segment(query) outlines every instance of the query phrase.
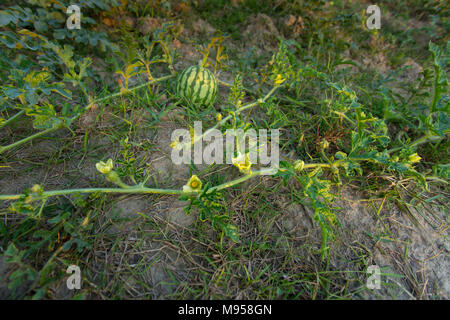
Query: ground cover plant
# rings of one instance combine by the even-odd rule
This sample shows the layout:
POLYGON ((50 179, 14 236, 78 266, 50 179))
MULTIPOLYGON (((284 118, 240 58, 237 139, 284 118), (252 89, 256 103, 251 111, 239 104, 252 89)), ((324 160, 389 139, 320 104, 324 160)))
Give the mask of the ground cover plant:
POLYGON ((382 29, 367 29, 367 3, 352 1, 114 1, 92 0, 79 1, 82 29, 67 28, 69 1, 26 1, 19 5, 8 1, 0 6, 0 270, 0 297, 19 299, 108 299, 112 298, 225 299, 447 299, 449 294, 448 257, 449 102, 447 73, 450 46, 448 40, 448 10, 443 1, 415 1, 402 6, 393 1, 381 1, 382 29), (232 153, 230 164, 175 164, 171 158, 172 150, 183 150, 215 129, 224 134, 231 129, 279 130, 279 167, 269 169, 250 159, 248 148, 232 153), (71 291, 66 284, 68 266, 80 266, 82 288, 71 291), (381 267, 381 289, 367 287, 367 269, 373 265, 381 267), (188 141, 171 140, 174 129, 188 129, 188 141), (202 82, 191 82, 190 74, 202 74, 202 82), (194 131, 194 122, 202 121, 203 133, 194 131))

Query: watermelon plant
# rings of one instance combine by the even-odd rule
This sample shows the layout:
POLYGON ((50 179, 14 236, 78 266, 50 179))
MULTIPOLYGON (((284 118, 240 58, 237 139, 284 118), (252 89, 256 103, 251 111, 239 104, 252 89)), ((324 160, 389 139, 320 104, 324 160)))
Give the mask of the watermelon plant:
MULTIPOLYGON (((25 220, 22 231, 26 233, 28 223, 37 229, 46 212, 54 210, 53 197, 67 197, 71 204, 59 209, 62 213, 48 221, 52 230, 36 232, 33 236, 42 240, 29 252, 22 251, 12 244, 5 253, 9 261, 21 265, 14 277, 15 286, 26 278, 37 285, 44 282, 54 259, 74 246, 80 251, 90 247, 91 217, 96 214, 89 206, 89 201, 100 198, 104 194, 173 196, 186 201, 185 214, 197 212, 201 221, 206 222, 218 233, 222 247, 224 238, 236 243, 241 243, 240 226, 234 222, 226 207, 227 190, 260 176, 269 175, 277 184, 287 186, 300 192, 291 195, 293 200, 313 208, 313 218, 322 235, 322 244, 318 252, 324 261, 330 256, 330 244, 340 223, 338 210, 333 204, 339 188, 356 177, 377 179, 373 173, 381 173, 392 181, 416 181, 423 191, 428 191, 430 181, 445 182, 449 175, 449 165, 440 163, 428 169, 420 146, 435 148, 449 135, 447 80, 446 72, 449 46, 442 48, 430 41, 429 47, 432 57, 432 68, 424 71, 423 81, 411 97, 405 98, 380 81, 369 90, 338 78, 332 69, 347 62, 337 59, 336 64, 319 65, 320 50, 301 57, 295 53, 304 49, 295 41, 281 40, 277 51, 262 65, 248 56, 231 84, 220 79, 227 58, 223 46, 224 36, 214 37, 201 53, 203 58, 199 63, 178 71, 172 25, 168 22, 138 42, 125 40, 121 51, 107 39, 106 35, 91 28, 77 35, 67 30, 48 27, 61 24, 63 20, 60 15, 48 13, 51 8, 64 12, 66 1, 32 1, 29 10, 16 6, 0 10, 0 43, 6 51, 0 51, 0 129, 14 132, 13 123, 28 116, 34 131, 28 137, 21 134, 1 138, 10 143, 0 146, 1 159, 6 161, 15 149, 63 128, 73 133, 81 129, 75 122, 92 111, 99 110, 99 117, 117 101, 123 108, 123 117, 113 114, 132 131, 135 126, 151 127, 173 108, 180 108, 189 115, 191 105, 195 106, 195 117, 207 119, 213 109, 214 124, 198 137, 192 132, 191 144, 203 138, 214 129, 219 129, 224 135, 227 129, 284 129, 285 135, 282 140, 283 160, 277 168, 261 169, 249 159, 248 150, 241 150, 232 157, 232 176, 229 180, 211 179, 193 166, 191 177, 177 187, 163 189, 132 152, 137 145, 129 136, 120 138, 121 151, 116 158, 105 157, 95 164, 100 179, 90 181, 92 186, 56 189, 45 187, 45 183, 36 184, 19 194, 0 194, 0 199, 8 204, 8 212, 23 216, 25 220), (118 84, 96 92, 93 65, 94 56, 86 56, 81 44, 100 47, 111 52, 118 84), (143 96, 150 101, 163 101, 165 108, 160 114, 150 109, 154 121, 135 124, 127 119, 127 103, 143 96), (46 246, 47 242, 51 243, 52 256, 39 272, 25 264, 23 260, 46 246), (79 209, 88 214, 73 222, 70 212, 79 209), (218 99, 219 86, 228 87, 228 98, 218 99), (302 101, 306 92, 312 92, 314 107, 302 101), (246 69, 251 64, 259 66, 250 74, 246 69), (58 236, 57 247, 51 240, 58 236), (215 60, 209 56, 215 50, 215 60), (256 110, 257 117, 249 117, 256 110)), ((81 4, 108 11, 117 2, 86 1, 81 4)), ((85 156, 89 148, 89 130, 85 128, 84 145, 85 156)), ((183 148, 183 143, 172 142, 172 148, 183 148)), ((9 233, 4 226, 0 225, 1 234, 9 233)), ((95 26, 94 22, 87 18, 87 25, 95 26)), ((43 288, 35 297, 43 297, 43 288)), ((384 195, 380 212, 388 195, 384 195)))
POLYGON ((103 11, 107 11, 119 6, 121 2, 114 0, 109 1, 101 0, 83 0, 76 2, 82 13, 82 28, 74 30, 70 30, 66 27, 66 23, 68 16, 67 9, 73 2, 65 0, 56 1, 36 0, 28 0, 21 4, 1 8, 0 13, 0 26, 8 29, 1 33, 0 41, 4 44, 13 48, 18 39, 13 30, 26 29, 61 43, 98 48, 104 52, 108 50, 117 51, 117 47, 110 42, 105 32, 96 31, 97 24, 96 19, 96 13, 103 11))
MULTIPOLYGON (((274 93, 279 87, 292 88, 303 78, 315 77, 337 92, 342 107, 333 111, 337 116, 355 126, 357 130, 352 133, 351 147, 345 152, 340 151, 330 158, 325 152, 329 147, 329 141, 323 140, 320 145, 320 152, 325 163, 305 163, 303 159, 291 162, 283 161, 278 169, 249 170, 252 165, 247 156, 233 163, 245 176, 216 186, 206 186, 202 189, 202 183, 196 176, 192 177, 182 189, 163 189, 146 187, 144 182, 131 185, 124 183, 113 166, 113 160, 97 163, 97 169, 109 181, 120 188, 91 188, 46 191, 38 184, 22 195, 0 195, 0 200, 16 200, 11 208, 18 212, 25 207, 33 208, 31 203, 38 202, 45 203, 49 197, 72 194, 104 192, 129 194, 150 193, 178 195, 191 200, 188 211, 193 207, 200 206, 203 219, 210 218, 213 226, 220 229, 234 240, 239 242, 235 226, 225 223, 224 218, 210 212, 215 209, 214 201, 208 200, 210 206, 205 207, 201 199, 213 195, 217 198, 217 192, 263 174, 270 174, 281 177, 285 181, 295 179, 303 186, 305 195, 312 201, 311 205, 315 210, 314 218, 319 224, 322 230, 322 258, 327 256, 329 239, 333 236, 333 227, 338 221, 331 205, 334 197, 330 190, 331 182, 321 178, 325 169, 339 179, 341 174, 346 175, 362 174, 362 162, 369 162, 384 166, 387 170, 414 177, 427 189, 426 177, 414 169, 413 165, 421 159, 414 150, 417 145, 443 138, 449 129, 438 130, 432 129, 423 137, 411 142, 407 146, 385 149, 390 140, 386 133, 386 125, 382 120, 363 112, 356 93, 348 87, 330 81, 325 74, 311 68, 298 65, 300 61, 295 61, 289 52, 286 44, 282 43, 278 51, 270 62, 269 74, 273 87, 264 97, 243 106, 238 98, 243 96, 242 80, 237 76, 230 91, 229 101, 237 101, 229 115, 225 117, 220 116, 216 125, 193 140, 203 138, 211 129, 220 127, 229 128, 230 119, 234 129, 249 127, 251 124, 240 118, 243 112, 258 105, 268 109, 275 99, 274 93)), ((182 71, 176 82, 177 93, 192 103, 210 104, 217 91, 217 84, 213 74, 202 66, 192 66, 182 71)), ((442 95, 447 85, 446 78, 442 70, 440 49, 431 43, 430 48, 434 55, 435 75, 434 97, 428 118, 429 123, 433 123, 432 113, 448 108, 447 98, 442 95)), ((97 100, 92 101, 90 105, 123 94, 123 91, 97 100)), ((173 75, 155 79, 152 83, 173 78, 173 75)), ((146 83, 135 87, 136 89, 150 84, 146 83)))

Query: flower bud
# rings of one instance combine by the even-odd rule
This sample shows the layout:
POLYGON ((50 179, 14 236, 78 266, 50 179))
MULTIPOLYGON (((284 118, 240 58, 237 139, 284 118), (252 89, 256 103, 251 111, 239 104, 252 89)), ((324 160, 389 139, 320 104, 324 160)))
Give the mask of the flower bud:
POLYGON ((413 154, 408 157, 408 161, 412 163, 416 163, 420 162, 421 158, 417 153, 415 153, 413 154))
POLYGON ((119 184, 121 183, 121 180, 117 172, 113 171, 108 171, 110 172, 106 173, 106 178, 110 181, 114 183, 119 184))
POLYGON ((322 140, 320 144, 320 148, 323 150, 327 149, 329 147, 329 143, 328 141, 324 139, 325 140, 322 140))
POLYGON ((283 78, 281 74, 278 74, 275 79, 274 82, 275 85, 279 85, 285 81, 285 79, 283 78))
POLYGON ((107 174, 108 173, 112 170, 113 166, 113 161, 114 160, 110 159, 106 162, 108 163, 103 163, 105 162, 101 161, 97 163, 96 162, 96 166, 97 170, 103 174, 107 174))
POLYGON ((305 168, 304 167, 305 164, 303 160, 297 160, 294 165, 294 169, 297 171, 301 171, 305 168))

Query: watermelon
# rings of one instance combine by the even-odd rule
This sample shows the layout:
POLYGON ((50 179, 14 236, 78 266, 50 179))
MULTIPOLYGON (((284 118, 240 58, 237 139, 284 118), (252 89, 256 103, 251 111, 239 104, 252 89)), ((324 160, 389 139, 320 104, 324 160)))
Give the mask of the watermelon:
POLYGON ((187 67, 179 74, 176 85, 176 91, 178 96, 186 99, 195 105, 201 105, 208 106, 215 102, 217 95, 218 87, 217 82, 212 72, 200 65, 187 67))

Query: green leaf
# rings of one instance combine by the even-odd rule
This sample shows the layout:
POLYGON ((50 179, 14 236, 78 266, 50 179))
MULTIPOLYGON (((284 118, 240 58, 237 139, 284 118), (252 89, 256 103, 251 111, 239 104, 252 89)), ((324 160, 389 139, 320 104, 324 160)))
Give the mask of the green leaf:
POLYGON ((8 88, 4 88, 3 91, 8 98, 13 99, 17 98, 18 97, 24 93, 24 90, 15 88, 13 87, 6 87, 8 88))
POLYGON ((16 18, 8 12, 3 10, 1 10, 0 13, 0 27, 6 26, 7 25, 11 22, 17 23, 16 22, 16 18))
POLYGON ((7 249, 4 253, 5 256, 12 257, 17 256, 19 254, 19 250, 17 248, 14 244, 15 243, 10 243, 7 249))
POLYGON ((11 49, 16 48, 17 45, 23 45, 19 38, 12 32, 8 31, 4 32, 0 32, 0 42, 7 46, 7 47, 11 49))
POLYGON ((57 115, 53 105, 47 103, 40 106, 36 105, 26 108, 26 115, 34 117, 33 123, 33 127, 37 129, 46 129, 60 127, 63 123, 63 119, 59 118, 57 115))
POLYGON ((240 241, 239 235, 237 231, 237 227, 231 224, 226 224, 222 229, 227 237, 228 237, 233 241, 237 243, 241 242, 240 241))

